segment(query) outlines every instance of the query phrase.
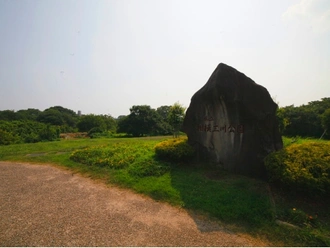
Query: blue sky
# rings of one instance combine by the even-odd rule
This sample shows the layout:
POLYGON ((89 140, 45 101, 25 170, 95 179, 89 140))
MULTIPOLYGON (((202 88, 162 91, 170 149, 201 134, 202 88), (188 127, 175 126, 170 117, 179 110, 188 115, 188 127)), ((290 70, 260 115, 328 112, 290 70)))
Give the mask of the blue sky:
POLYGON ((281 106, 306 104, 311 101, 330 96, 330 0, 281 0, 275 1, 253 0, 199 0, 103 0, 0 0, 0 110, 11 109, 16 111, 20 109, 35 108, 43 110, 49 107, 59 105, 82 113, 109 114, 115 116, 129 114, 130 106, 147 104, 154 108, 179 102, 187 108, 193 94, 204 85, 218 64, 222 62, 232 66, 265 87, 281 106))

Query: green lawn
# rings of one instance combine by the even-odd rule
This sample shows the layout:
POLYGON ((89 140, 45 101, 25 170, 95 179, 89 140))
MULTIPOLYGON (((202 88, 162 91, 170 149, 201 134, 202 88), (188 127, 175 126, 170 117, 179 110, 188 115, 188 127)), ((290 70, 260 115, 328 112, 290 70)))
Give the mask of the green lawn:
MULTIPOLYGON (((147 195, 156 200, 167 202, 173 205, 194 211, 217 219, 229 227, 232 231, 245 232, 257 237, 269 240, 275 246, 330 246, 330 236, 329 217, 326 213, 325 205, 315 206, 319 212, 319 219, 314 223, 309 223, 300 229, 295 229, 275 224, 275 218, 280 216, 284 221, 292 222, 306 213, 311 214, 311 205, 299 199, 294 199, 282 192, 270 190, 268 183, 238 175, 231 174, 209 165, 193 164, 172 164, 160 161, 155 157, 154 146, 161 141, 172 137, 146 137, 142 138, 111 138, 66 140, 31 144, 23 144, 4 146, 0 146, 0 161, 18 161, 36 163, 48 163, 64 167, 88 177, 101 180, 109 184, 130 188, 139 193, 147 195)), ((287 145, 291 144, 291 139, 283 139, 287 145)))

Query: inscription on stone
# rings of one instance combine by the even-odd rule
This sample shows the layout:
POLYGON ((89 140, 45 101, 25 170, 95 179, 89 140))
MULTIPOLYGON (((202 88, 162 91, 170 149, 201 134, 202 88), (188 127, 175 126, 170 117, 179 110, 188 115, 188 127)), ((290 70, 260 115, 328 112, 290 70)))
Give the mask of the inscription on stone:
POLYGON ((240 133, 244 133, 244 126, 240 124, 238 125, 229 125, 219 126, 218 124, 214 123, 210 123, 206 124, 199 124, 197 128, 199 132, 221 132, 236 133, 234 132, 240 133))

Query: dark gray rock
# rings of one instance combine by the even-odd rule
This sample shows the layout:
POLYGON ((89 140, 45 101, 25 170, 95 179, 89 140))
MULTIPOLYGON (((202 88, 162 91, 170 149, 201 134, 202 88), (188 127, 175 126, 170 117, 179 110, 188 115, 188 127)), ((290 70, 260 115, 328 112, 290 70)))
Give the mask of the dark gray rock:
POLYGON ((215 70, 205 85, 193 95, 189 108, 187 110, 183 125, 183 129, 186 133, 188 137, 188 142, 196 149, 198 158, 204 160, 210 161, 227 170, 233 172, 259 177, 265 176, 265 169, 263 161, 264 157, 271 152, 281 149, 283 145, 281 136, 279 132, 276 114, 277 105, 270 96, 266 88, 257 84, 252 80, 232 67, 221 63, 215 70))

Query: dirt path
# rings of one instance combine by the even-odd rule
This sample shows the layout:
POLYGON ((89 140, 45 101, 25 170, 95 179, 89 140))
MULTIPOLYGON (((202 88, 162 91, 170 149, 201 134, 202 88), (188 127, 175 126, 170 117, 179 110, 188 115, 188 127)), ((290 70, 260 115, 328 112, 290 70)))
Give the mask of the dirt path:
POLYGON ((216 223, 193 215, 184 210, 173 207, 167 204, 156 202, 151 199, 135 194, 130 191, 104 185, 65 170, 45 165, 36 165, 17 163, 0 162, 0 246, 267 246, 268 244, 251 237, 230 233, 216 223))

